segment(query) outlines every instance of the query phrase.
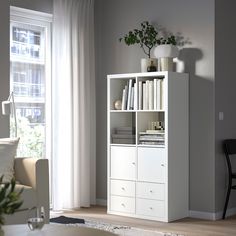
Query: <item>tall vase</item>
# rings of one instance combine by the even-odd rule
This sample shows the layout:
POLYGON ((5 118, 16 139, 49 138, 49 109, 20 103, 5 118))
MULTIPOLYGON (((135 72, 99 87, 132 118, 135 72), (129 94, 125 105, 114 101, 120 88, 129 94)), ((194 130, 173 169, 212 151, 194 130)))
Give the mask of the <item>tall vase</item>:
POLYGON ((174 58, 178 57, 179 51, 177 47, 173 45, 167 44, 165 45, 161 45, 157 46, 154 50, 154 54, 157 59, 158 57, 158 70, 161 71, 173 71, 173 58, 174 58))

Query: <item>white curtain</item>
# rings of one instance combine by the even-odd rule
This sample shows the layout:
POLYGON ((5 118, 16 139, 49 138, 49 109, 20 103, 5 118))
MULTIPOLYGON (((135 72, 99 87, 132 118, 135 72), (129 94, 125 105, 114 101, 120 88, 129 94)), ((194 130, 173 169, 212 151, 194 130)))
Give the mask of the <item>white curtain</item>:
POLYGON ((67 209, 75 209, 81 207, 87 207, 95 203, 96 184, 95 183, 96 168, 95 151, 96 146, 95 141, 96 134, 95 131, 95 83, 94 60, 94 0, 54 0, 53 43, 53 71, 52 94, 52 122, 53 130, 52 135, 53 139, 52 156, 52 196, 54 210, 67 209))

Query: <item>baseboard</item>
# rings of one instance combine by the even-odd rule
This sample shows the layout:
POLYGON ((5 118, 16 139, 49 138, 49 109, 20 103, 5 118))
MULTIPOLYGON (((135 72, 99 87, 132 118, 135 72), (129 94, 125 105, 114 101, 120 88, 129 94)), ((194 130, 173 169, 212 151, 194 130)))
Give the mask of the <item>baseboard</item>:
POLYGON ((96 205, 105 206, 107 206, 107 200, 105 199, 96 199, 96 205))
MULTIPOLYGON (((205 212, 197 211, 189 211, 189 217, 194 218, 209 220, 217 220, 222 219, 223 211, 221 211, 214 213, 205 212)), ((226 213, 226 217, 228 217, 236 214, 236 208, 230 208, 232 209, 228 209, 226 213)))

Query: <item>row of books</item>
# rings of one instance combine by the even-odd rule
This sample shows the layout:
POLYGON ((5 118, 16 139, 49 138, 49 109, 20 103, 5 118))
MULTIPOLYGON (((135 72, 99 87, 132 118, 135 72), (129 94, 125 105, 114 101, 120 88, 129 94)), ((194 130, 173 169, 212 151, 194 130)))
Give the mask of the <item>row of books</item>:
POLYGON ((125 86, 122 92, 122 110, 159 110, 163 109, 164 100, 163 91, 163 79, 156 79, 143 81, 139 81, 138 84, 138 89, 137 87, 137 83, 132 79, 130 79, 125 86), (138 93, 138 98, 137 95, 137 91, 138 93))

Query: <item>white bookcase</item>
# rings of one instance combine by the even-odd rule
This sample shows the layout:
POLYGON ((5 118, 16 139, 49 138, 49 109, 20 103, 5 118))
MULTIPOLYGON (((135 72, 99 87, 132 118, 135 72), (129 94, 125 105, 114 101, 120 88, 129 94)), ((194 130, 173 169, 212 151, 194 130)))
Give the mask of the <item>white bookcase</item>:
POLYGON ((147 73, 137 73, 108 75, 107 87, 108 109, 107 117, 108 125, 107 130, 108 144, 107 148, 108 154, 108 213, 113 214, 160 221, 168 222, 189 216, 188 215, 189 197, 189 128, 188 75, 184 73, 168 72, 151 72, 147 73), (122 100, 123 89, 129 84, 131 78, 133 84, 136 83, 134 94, 134 109, 130 110, 115 110, 114 101, 122 100), (150 86, 149 97, 151 93, 151 98, 143 110, 142 103, 140 107, 139 102, 144 100, 140 98, 141 92, 138 85, 144 87, 151 82, 155 87, 150 86), (150 131, 156 125, 156 131, 150 131), (160 84, 157 88, 156 84, 157 80, 160 84), (157 124, 161 124, 158 128, 157 124))

